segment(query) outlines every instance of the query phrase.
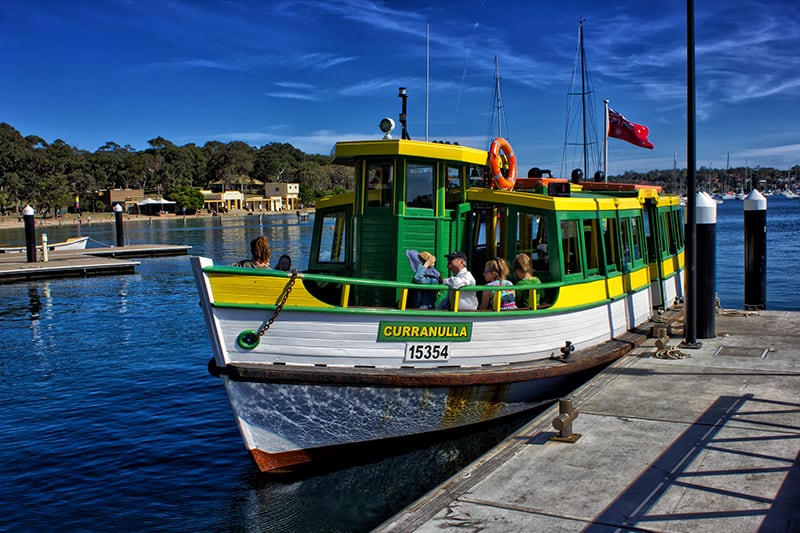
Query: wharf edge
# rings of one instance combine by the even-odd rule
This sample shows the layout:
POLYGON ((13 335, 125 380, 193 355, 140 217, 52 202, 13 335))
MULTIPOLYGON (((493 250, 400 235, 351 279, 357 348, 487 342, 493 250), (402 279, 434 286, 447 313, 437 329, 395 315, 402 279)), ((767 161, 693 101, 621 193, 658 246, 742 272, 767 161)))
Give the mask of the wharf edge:
MULTIPOLYGON (((658 359, 654 338, 633 350, 570 395, 579 412, 573 430, 583 435, 575 444, 548 441, 555 433, 550 421, 558 414, 556 406, 543 413, 480 458, 378 527, 375 531, 436 531, 462 529, 493 531, 595 531, 640 529, 650 531, 800 531, 800 351, 800 311, 767 311, 751 312, 718 310, 715 338, 701 339, 702 347, 696 350, 681 349, 685 359, 658 359)), ((676 347, 682 339, 675 333, 668 346, 676 347)))
POLYGON ((127 258, 156 257, 186 255, 191 247, 183 245, 138 244, 119 247, 88 248, 80 251, 49 251, 49 261, 39 261, 30 263, 26 261, 26 254, 0 254, 0 284, 34 280, 53 279, 71 277, 84 277, 102 275, 122 275, 135 273, 135 267, 141 263, 127 258))

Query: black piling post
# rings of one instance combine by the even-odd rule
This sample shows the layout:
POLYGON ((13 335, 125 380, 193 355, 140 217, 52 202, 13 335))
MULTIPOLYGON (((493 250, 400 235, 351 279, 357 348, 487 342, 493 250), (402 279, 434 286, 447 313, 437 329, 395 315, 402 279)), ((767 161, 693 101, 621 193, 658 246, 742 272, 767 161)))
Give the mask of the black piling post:
POLYGON ((760 192, 754 189, 747 196, 744 201, 744 251, 745 259, 744 306, 746 310, 766 309, 766 220, 767 200, 760 192))
POLYGON ((697 193, 696 210, 697 274, 697 337, 703 339, 713 338, 716 336, 715 329, 716 301, 715 281, 716 255, 716 232, 717 204, 706 192, 697 193))
POLYGON ((116 247, 124 247, 123 211, 123 210, 120 204, 115 204, 113 208, 115 218, 116 240, 116 247))
POLYGON ((32 263, 37 261, 35 227, 35 211, 31 206, 27 205, 23 210, 24 227, 26 247, 26 258, 28 263, 32 263))

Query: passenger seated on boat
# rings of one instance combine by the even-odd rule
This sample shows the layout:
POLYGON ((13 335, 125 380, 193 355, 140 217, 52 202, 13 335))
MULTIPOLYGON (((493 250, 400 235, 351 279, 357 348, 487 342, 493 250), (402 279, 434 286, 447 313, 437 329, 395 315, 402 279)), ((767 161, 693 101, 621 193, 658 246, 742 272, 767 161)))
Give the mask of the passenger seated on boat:
POLYGON ((276 267, 277 270, 286 271, 291 271, 291 259, 289 255, 283 253, 280 257, 276 267))
POLYGON ((270 268, 269 262, 271 254, 268 239, 264 236, 259 236, 251 241, 250 245, 251 251, 251 259, 239 261, 233 264, 233 266, 254 268, 270 268))
MULTIPOLYGON (((415 250, 408 250, 406 253, 411 267, 414 272, 412 282, 419 284, 440 284, 442 280, 441 275, 438 270, 434 267, 436 260, 435 256, 427 251, 419 252, 415 250)), ((409 307, 424 309, 434 309, 438 292, 431 290, 410 290, 408 297, 409 307)))
MULTIPOLYGON (((451 288, 447 296, 438 306, 439 309, 450 309, 455 299, 455 290, 465 287, 477 285, 475 279, 467 267, 467 258, 465 253, 460 251, 450 253, 446 256, 448 260, 447 267, 453 275, 445 279, 441 282, 451 288)), ((459 295, 458 311, 464 311, 477 310, 478 306, 478 299, 475 291, 460 291, 459 295)))
MULTIPOLYGON (((513 265, 514 273, 518 280, 516 284, 517 287, 526 287, 516 291, 516 303, 518 308, 532 308, 529 300, 531 291, 527 287, 534 285, 541 284, 541 280, 533 275, 532 260, 528 254, 520 253, 514 260, 513 265)), ((537 307, 541 306, 543 290, 537 290, 537 307)))
MULTIPOLYGON (((514 286, 507 278, 510 271, 509 267, 505 259, 500 258, 496 258, 486 262, 483 276, 487 282, 487 286, 514 286)), ((501 311, 517 309, 514 290, 503 290, 499 291, 486 291, 482 292, 480 309, 497 309, 497 298, 500 298, 499 307, 501 311)))

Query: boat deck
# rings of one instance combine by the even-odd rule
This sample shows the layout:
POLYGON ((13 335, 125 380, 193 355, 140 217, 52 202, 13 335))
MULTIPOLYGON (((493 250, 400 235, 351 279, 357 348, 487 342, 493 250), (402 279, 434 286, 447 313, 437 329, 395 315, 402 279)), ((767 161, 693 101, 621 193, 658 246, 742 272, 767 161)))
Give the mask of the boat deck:
MULTIPOLYGON (((657 358, 654 338, 632 351, 572 394, 573 405, 579 412, 572 429, 582 436, 574 443, 551 441, 556 432, 550 422, 559 414, 557 405, 540 415, 488 453, 382 525, 377 531, 437 531, 462 528, 492 531, 591 531, 624 530, 715 532, 720 531, 800 531, 800 369, 800 312, 761 311, 757 313, 723 312, 716 316, 716 339, 700 339, 700 349, 681 348, 674 359, 657 358)), ((682 332, 676 331, 668 346, 676 347, 682 339, 682 332)))
POLYGON ((50 279, 68 277, 79 277, 120 274, 133 274, 138 263, 127 258, 186 255, 191 247, 187 246, 139 244, 120 247, 88 248, 80 251, 52 251, 48 253, 48 262, 27 263, 25 252, 17 254, 0 254, 0 283, 5 283, 41 279, 50 279))

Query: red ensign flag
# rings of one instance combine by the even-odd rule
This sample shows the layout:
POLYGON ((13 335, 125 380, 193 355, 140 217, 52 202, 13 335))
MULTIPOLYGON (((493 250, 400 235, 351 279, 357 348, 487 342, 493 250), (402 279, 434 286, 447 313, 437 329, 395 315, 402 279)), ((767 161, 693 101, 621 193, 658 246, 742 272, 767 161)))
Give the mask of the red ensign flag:
POLYGON ((609 108, 608 136, 621 139, 635 145, 653 150, 654 146, 648 139, 649 129, 645 126, 631 122, 622 115, 609 108))

